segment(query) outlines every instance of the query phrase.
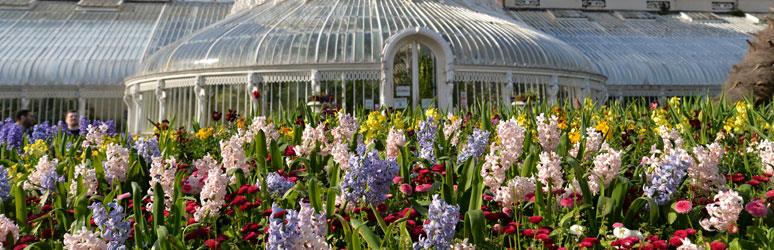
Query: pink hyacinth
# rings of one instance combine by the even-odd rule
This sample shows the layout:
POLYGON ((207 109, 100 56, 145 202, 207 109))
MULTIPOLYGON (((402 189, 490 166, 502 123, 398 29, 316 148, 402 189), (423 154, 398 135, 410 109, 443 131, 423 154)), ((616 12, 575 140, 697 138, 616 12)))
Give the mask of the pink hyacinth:
POLYGON ((400 148, 404 146, 406 142, 405 136, 402 130, 398 129, 391 128, 388 134, 386 142, 386 153, 387 157, 391 159, 395 159, 399 156, 400 148))
POLYGON ((555 151, 559 143, 560 135, 561 131, 558 127, 558 117, 553 115, 547 120, 544 113, 542 113, 536 117, 538 137, 540 145, 542 146, 543 150, 547 152, 551 152, 555 151))
POLYGON ((732 190, 727 191, 721 191, 714 197, 715 202, 707 205, 706 209, 711 218, 703 219, 700 221, 700 225, 707 231, 721 231, 721 232, 733 229, 740 214, 743 209, 743 198, 736 192, 732 190))
POLYGON ((674 206, 674 209, 677 213, 682 214, 686 214, 690 212, 692 208, 692 204, 691 201, 687 200, 681 200, 677 202, 676 202, 674 206))
POLYGON ((557 153, 553 152, 542 152, 540 155, 540 161, 537 167, 538 172, 537 179, 542 183, 544 192, 552 192, 549 189, 549 184, 554 189, 563 187, 564 183, 563 174, 561 167, 561 159, 557 153))

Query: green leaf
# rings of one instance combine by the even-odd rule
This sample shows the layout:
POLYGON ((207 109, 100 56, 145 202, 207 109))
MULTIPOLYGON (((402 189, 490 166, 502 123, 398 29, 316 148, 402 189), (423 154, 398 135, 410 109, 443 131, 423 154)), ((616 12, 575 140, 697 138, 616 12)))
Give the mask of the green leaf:
POLYGON ((471 210, 466 213, 466 221, 469 225, 471 230, 472 239, 475 244, 479 244, 484 242, 485 240, 484 236, 486 221, 484 217, 483 212, 479 209, 475 210, 471 210))
POLYGON ((316 212, 318 213, 322 212, 322 204, 320 190, 317 179, 315 177, 311 177, 308 181, 307 183, 307 187, 309 192, 309 198, 316 212))
POLYGON ((134 216, 135 220, 134 235, 135 249, 142 249, 141 242, 142 242, 147 240, 144 233, 145 225, 145 219, 142 217, 141 210, 143 206, 141 205, 142 195, 142 191, 140 187, 136 182, 131 182, 132 190, 132 197, 134 206, 133 207, 134 216))
POLYGON ((353 231, 357 231, 359 234, 366 242, 371 249, 379 249, 381 240, 374 234, 370 227, 369 227, 364 223, 356 219, 351 219, 350 224, 352 225, 353 231))
MULTIPOLYGON (((164 225, 164 216, 165 202, 163 189, 160 184, 160 183, 156 182, 153 190, 154 200, 152 208, 153 212, 152 217, 153 215, 153 227, 158 229, 160 226, 164 225)), ((157 230, 157 234, 159 233, 157 230)), ((143 203, 138 203, 141 204, 143 203)), ((165 232, 166 234, 166 229, 165 232)))

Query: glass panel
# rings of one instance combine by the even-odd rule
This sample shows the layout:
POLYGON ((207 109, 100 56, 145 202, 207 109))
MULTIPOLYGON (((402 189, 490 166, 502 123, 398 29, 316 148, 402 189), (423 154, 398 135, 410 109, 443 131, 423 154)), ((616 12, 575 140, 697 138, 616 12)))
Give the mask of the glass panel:
POLYGON ((395 108, 407 108, 413 106, 412 89, 412 65, 411 48, 409 44, 399 49, 394 59, 393 68, 393 84, 395 93, 394 94, 394 104, 395 108))
POLYGON ((422 108, 427 108, 435 105, 437 98, 436 91, 437 61, 431 50, 426 46, 420 45, 417 52, 419 53, 418 57, 419 91, 419 101, 422 108))

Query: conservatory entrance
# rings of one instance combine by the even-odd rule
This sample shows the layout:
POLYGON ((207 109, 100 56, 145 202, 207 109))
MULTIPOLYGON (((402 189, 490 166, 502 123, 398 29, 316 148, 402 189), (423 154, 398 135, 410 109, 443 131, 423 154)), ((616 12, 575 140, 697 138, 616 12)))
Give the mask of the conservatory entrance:
POLYGON ((439 33, 423 28, 413 28, 399 32, 389 38, 383 51, 382 72, 383 76, 381 93, 382 103, 394 108, 404 109, 409 108, 422 108, 437 107, 449 109, 451 104, 451 93, 447 83, 452 71, 452 62, 453 58, 449 44, 439 33))
POLYGON ((436 90, 437 70, 436 72, 437 64, 436 58, 430 48, 416 41, 413 41, 400 47, 395 57, 393 65, 393 75, 394 91, 393 108, 415 108, 420 107, 424 109, 436 106, 437 97, 436 90))

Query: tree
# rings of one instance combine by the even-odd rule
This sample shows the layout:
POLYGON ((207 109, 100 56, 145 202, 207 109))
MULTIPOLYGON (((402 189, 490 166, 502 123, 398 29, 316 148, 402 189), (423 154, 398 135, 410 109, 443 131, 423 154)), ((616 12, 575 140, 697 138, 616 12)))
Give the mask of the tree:
POLYGON ((754 41, 748 40, 749 47, 747 53, 740 63, 733 66, 731 71, 723 87, 723 93, 727 101, 732 102, 748 98, 759 104, 772 101, 774 94, 774 18, 767 17, 768 23, 768 27, 755 35, 754 41))

